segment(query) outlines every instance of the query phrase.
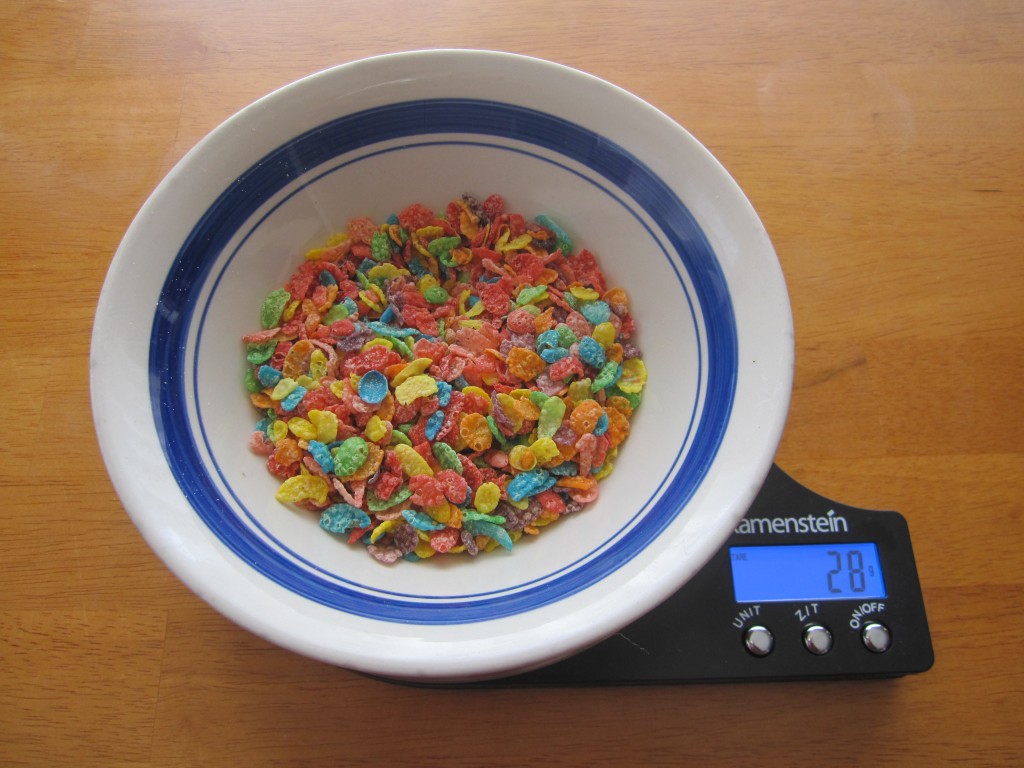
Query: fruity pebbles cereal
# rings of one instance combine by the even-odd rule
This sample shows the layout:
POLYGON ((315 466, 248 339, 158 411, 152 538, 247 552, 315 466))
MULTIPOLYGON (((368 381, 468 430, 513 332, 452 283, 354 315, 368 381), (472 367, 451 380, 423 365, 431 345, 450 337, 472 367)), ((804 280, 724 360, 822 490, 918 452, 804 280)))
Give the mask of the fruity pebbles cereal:
POLYGON ((268 471, 282 480, 276 499, 319 513, 321 528, 366 548, 377 561, 418 560, 438 555, 509 549, 522 537, 538 535, 547 525, 593 501, 628 431, 648 375, 639 350, 630 340, 635 328, 625 291, 608 285, 593 253, 575 250, 568 234, 547 216, 526 217, 505 211, 504 199, 494 194, 481 203, 466 195, 448 205, 442 216, 417 203, 379 224, 364 216, 308 254, 286 285, 268 294, 261 308, 262 329, 245 337, 247 387, 254 406, 264 415, 250 439, 251 450, 266 457, 268 471))

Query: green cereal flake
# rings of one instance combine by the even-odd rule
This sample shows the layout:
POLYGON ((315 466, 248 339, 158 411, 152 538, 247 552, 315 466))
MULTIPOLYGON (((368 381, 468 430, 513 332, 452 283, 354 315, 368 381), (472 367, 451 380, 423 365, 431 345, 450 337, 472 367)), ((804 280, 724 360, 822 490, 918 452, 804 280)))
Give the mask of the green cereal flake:
POLYGON ((443 442, 435 442, 432 446, 432 451, 434 456, 443 469, 451 469, 459 474, 463 474, 463 467, 457 452, 449 445, 443 442))
POLYGON ((485 514, 471 510, 464 510, 462 514, 464 521, 485 522, 497 525, 504 525, 506 522, 506 517, 499 515, 491 515, 485 514))
POLYGON ((448 237, 438 237, 428 243, 427 248, 428 252, 434 256, 440 258, 444 255, 450 262, 450 251, 459 246, 461 242, 461 238, 457 236, 452 236, 448 237))
POLYGON ((431 285, 423 293, 425 299, 432 304, 442 304, 448 301, 450 297, 447 291, 441 285, 431 285))
POLYGON ((253 367, 247 367, 245 372, 244 383, 247 390, 252 393, 260 392, 263 388, 263 386, 256 376, 253 367))
POLYGON ((337 448, 332 451, 335 464, 335 473, 342 476, 351 474, 357 471, 368 458, 369 450, 365 439, 355 436, 347 439, 337 448))
POLYGON ((606 388, 617 382, 621 373, 621 367, 616 361, 608 361, 595 378, 591 386, 591 390, 593 393, 606 388))
POLYGON ((391 249, 388 235, 380 231, 376 231, 372 237, 371 246, 371 256, 375 261, 382 262, 389 260, 391 256, 391 249))
POLYGON ((347 306, 342 303, 336 303, 321 317, 321 323, 328 326, 340 320, 345 319, 349 316, 349 310, 347 306))
POLYGON ((394 428, 392 432, 389 445, 395 445, 400 444, 412 447, 412 443, 409 437, 399 428, 394 428))
POLYGON ((508 441, 506 437, 498 427, 493 417, 489 415, 486 418, 488 425, 493 437, 504 447, 508 445, 508 441))
POLYGON ((366 501, 367 509, 372 512, 380 512, 405 502, 414 494, 408 485, 403 485, 392 493, 387 499, 381 499, 376 495, 372 489, 367 492, 366 497, 366 501))
POLYGON ((545 437, 549 438, 553 437, 561 425, 565 414, 566 406, 565 402, 559 397, 550 397, 541 404, 540 409, 540 414, 537 426, 537 432, 539 437, 545 437))
POLYGON ((521 289, 516 299, 516 304, 519 306, 531 305, 548 297, 547 285, 541 285, 539 286, 526 286, 521 289))
POLYGON ((266 362, 272 357, 276 349, 278 342, 275 340, 264 342, 247 343, 247 348, 246 360, 253 365, 258 365, 266 362))
POLYGON ((279 324, 283 311, 291 300, 291 296, 289 292, 283 288, 279 288, 268 294, 263 303, 261 310, 261 321, 263 329, 269 329, 273 328, 279 324))
POLYGON ((608 390, 608 396, 620 396, 626 399, 634 410, 639 407, 642 399, 641 393, 628 393, 623 391, 617 387, 613 387, 608 390))

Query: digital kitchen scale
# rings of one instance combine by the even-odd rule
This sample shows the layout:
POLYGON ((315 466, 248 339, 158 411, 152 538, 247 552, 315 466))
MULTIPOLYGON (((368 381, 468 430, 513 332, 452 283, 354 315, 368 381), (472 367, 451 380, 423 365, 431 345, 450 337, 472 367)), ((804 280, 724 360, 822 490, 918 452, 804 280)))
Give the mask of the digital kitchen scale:
POLYGON ((750 510, 721 549, 694 578, 658 608, 596 646, 546 668, 489 683, 502 686, 644 684, 888 678, 926 671, 933 665, 934 655, 907 523, 897 512, 863 510, 840 504, 813 493, 774 465, 750 510))

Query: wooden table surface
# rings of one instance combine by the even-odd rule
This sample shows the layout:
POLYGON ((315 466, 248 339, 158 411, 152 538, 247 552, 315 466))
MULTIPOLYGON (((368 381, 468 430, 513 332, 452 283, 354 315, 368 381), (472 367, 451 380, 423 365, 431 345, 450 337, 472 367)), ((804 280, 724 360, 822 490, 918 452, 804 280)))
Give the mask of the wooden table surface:
POLYGON ((1018 0, 823 3, 809 0, 505 1, 68 0, 61 2, 0 2, 0 314, 4 404, 0 450, 0 766, 391 765, 509 766, 536 765, 1019 765, 1024 763, 1024 522, 1024 365, 1024 8, 1018 0), (685 126, 719 158, 751 198, 775 244, 791 292, 796 332, 796 388, 777 463, 811 488, 847 504, 900 510, 911 525, 937 660, 929 672, 891 681, 475 691, 413 689, 375 681, 280 650, 221 617, 174 579, 138 535, 107 480, 93 431, 88 392, 90 325, 106 270, 125 228, 158 181, 198 139, 248 102, 303 75, 372 54, 429 47, 486 47, 539 56, 591 72, 642 96, 685 126))

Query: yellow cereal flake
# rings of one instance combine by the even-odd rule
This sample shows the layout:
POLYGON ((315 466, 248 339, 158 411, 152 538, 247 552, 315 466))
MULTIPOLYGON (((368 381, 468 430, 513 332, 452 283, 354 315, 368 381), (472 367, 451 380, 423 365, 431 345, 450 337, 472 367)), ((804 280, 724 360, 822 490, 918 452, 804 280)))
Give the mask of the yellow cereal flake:
POLYGON ((431 476, 434 474, 433 470, 424 458, 413 447, 402 444, 396 444, 392 449, 398 457, 404 474, 409 477, 422 474, 431 476))
POLYGON ((313 475, 301 474, 285 480, 276 492, 275 497, 278 501, 292 503, 309 500, 319 504, 325 503, 328 493, 328 484, 323 478, 313 475))
POLYGON ((395 388, 394 394, 399 404, 407 405, 421 397, 428 397, 437 393, 438 389, 436 380, 426 374, 418 374, 410 377, 395 388))

